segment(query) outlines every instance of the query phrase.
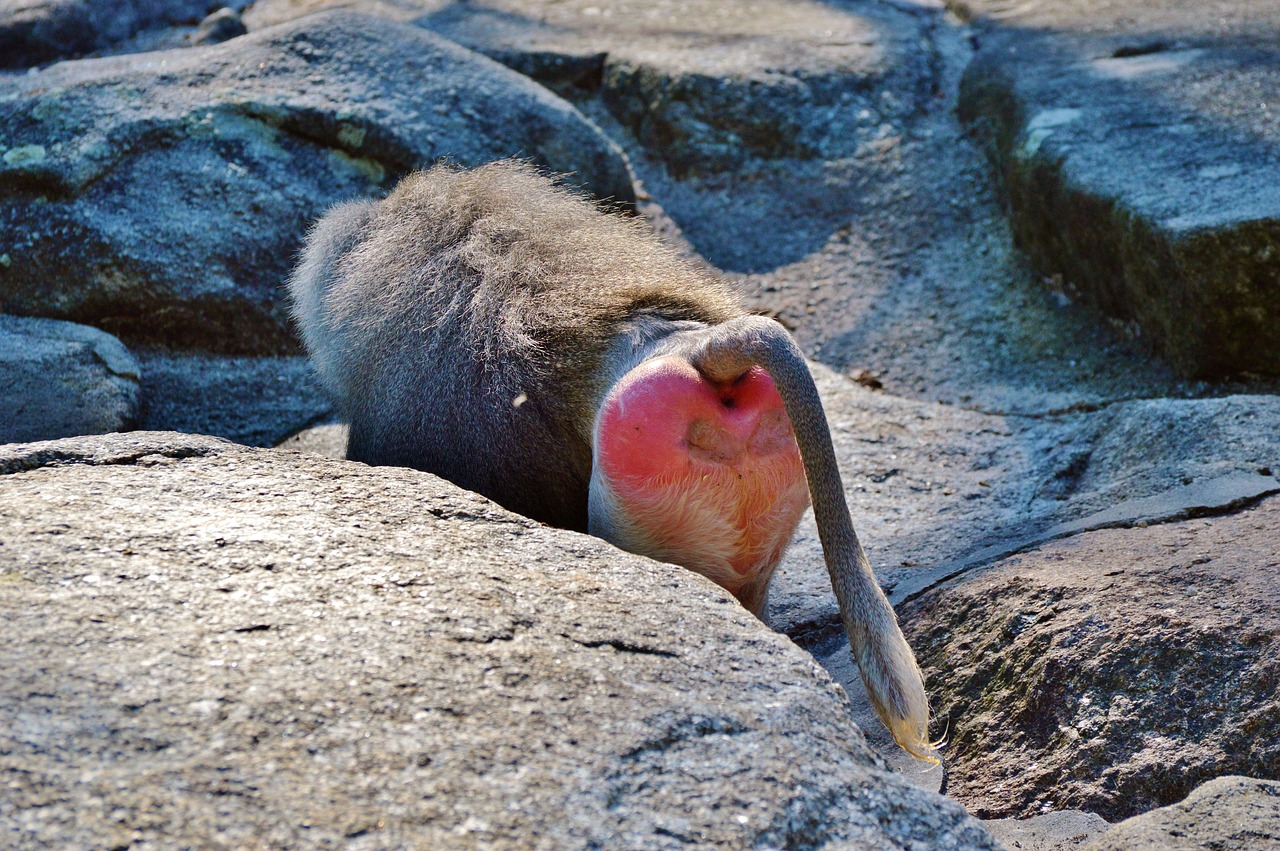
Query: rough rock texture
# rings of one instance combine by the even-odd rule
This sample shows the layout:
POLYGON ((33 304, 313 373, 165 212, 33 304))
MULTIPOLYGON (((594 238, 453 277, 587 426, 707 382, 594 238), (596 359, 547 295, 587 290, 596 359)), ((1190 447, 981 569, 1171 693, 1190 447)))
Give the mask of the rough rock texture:
POLYGON ((1280 779, 1280 742, 1269 732, 1280 728, 1280 550, 1276 546, 1280 499, 1272 497, 1236 514, 1140 528, 1120 528, 1077 535, 1004 560, 977 574, 925 594, 902 609, 907 632, 926 669, 936 711, 950 726, 948 792, 982 817, 1021 815, 1066 808, 1094 811, 1112 821, 1178 801, 1203 780, 1229 773, 1280 779))
POLYGON ((1081 848, 1109 828, 1110 824, 1096 814, 1077 811, 1061 811, 1024 819, 1004 819, 984 820, 984 826, 1001 842, 1012 851, 1065 851, 1081 848))
POLYGON ((1246 849, 1250 851, 1275 851, 1280 848, 1280 783, 1243 777, 1219 777, 1198 787, 1182 802, 1131 818, 1116 825, 1087 847, 1088 851, 1215 851, 1221 849, 1246 849))
POLYGON ((276 353, 293 347, 281 290, 307 225, 333 202, 376 193, 409 170, 445 156, 467 165, 521 153, 590 187, 598 196, 631 200, 630 174, 621 153, 567 103, 505 68, 418 28, 346 13, 332 12, 211 47, 63 63, 37 73, 0 80, 0 251, 8 259, 0 269, 0 310, 89 322, 126 339, 241 353, 276 353))
POLYGON ((0 67, 22 67, 90 51, 120 42, 143 30, 161 26, 198 23, 210 12, 221 7, 241 10, 250 0, 115 0, 109 3, 98 0, 0 0, 0 67))
MULTIPOLYGON (((1200 509, 1224 510, 1237 501, 1280 488, 1280 434, 1268 425, 1280 421, 1280 398, 1271 395, 1233 396, 1211 399, 1156 399, 1117 403, 1099 410, 1030 417, 991 414, 896 397, 866 389, 824 367, 812 369, 825 403, 853 517, 877 571, 896 603, 941 578, 937 572, 977 566, 1040 542, 1089 529, 1175 518, 1200 509)), ((771 621, 795 636, 837 622, 815 527, 806 519, 785 559, 771 601, 771 621)))
POLYGON ((1129 323, 1186 375, 1199 376, 1235 371, 1280 372, 1280 105, 1274 97, 1280 82, 1277 42, 1280 37, 1280 8, 1275 4, 1188 4, 1170 0, 1148 4, 1138 16, 1124 3, 1080 0, 1048 4, 1011 4, 1002 0, 978 0, 965 8, 982 14, 981 50, 966 74, 959 101, 960 116, 976 131, 994 163, 1009 205, 1015 236, 1039 269, 1056 275, 1108 314, 1129 323))
MULTIPOLYGON (((888 6, 864 3, 852 8, 802 0, 781 4, 764 0, 725 3, 714 0, 622 0, 603 4, 590 0, 501 0, 479 4, 415 0, 393 4, 364 0, 356 8, 408 19, 479 51, 568 94, 598 91, 614 116, 676 174, 743 166, 750 158, 847 156, 878 133, 884 122, 915 111, 929 96, 930 53, 914 18, 888 6)), ((277 21, 329 5, 349 5, 348 0, 260 0, 246 17, 250 25, 277 21)))
POLYGON ((217 436, 251 446, 273 446, 327 416, 331 407, 305 357, 221 357, 198 353, 181 353, 142 350, 144 408, 139 427, 147 430, 184 432, 217 436))
POLYGON ((137 361, 118 339, 95 328, 54 320, 0 315, 0 443, 41 440, 125 430, 135 426, 139 418, 139 384, 141 372, 137 361))
POLYGON ((812 659, 750 617, 730 596, 687 571, 621 553, 596 539, 539 526, 425 474, 241 447, 204 437, 141 433, 2 448, 0 499, 0 628, 7 651, 0 691, 0 835, 9 846, 56 847, 141 843, 367 847, 610 848, 720 847, 995 848, 996 844, 959 807, 884 772, 847 716, 847 701, 812 659))
MULTIPOLYGON (((1150 136, 1187 127, 1185 152, 1206 158, 1154 183, 1168 205, 1243 215, 1272 197, 1259 179, 1244 196, 1220 191, 1271 166, 1274 3, 975 0, 976 24, 964 25, 934 2, 854 0, 757 4, 403 0, 355 1, 355 7, 460 38, 563 92, 627 153, 639 180, 639 205, 661 233, 735 277, 752 307, 790 326, 817 367, 858 528, 894 600, 905 600, 951 577, 962 607, 974 571, 1103 537, 1120 560, 1159 564, 1139 543, 1156 548, 1191 516, 1230 515, 1275 487, 1280 463, 1280 382, 1254 375, 1187 381, 1146 350, 1153 333, 1131 321, 1101 322, 1077 282, 1024 262, 984 157, 955 120, 959 80, 976 54, 974 77, 1002 44, 1026 49, 1021 63, 1002 62, 1017 98, 1035 69, 1061 68, 1050 106, 1083 113, 1052 113, 1037 130, 1039 154, 1073 133, 1107 127, 1106 152, 1179 153, 1150 136), (1159 123, 1147 127, 1116 106, 1140 89, 1159 123), (837 82, 848 101, 827 100, 837 82), (1230 65, 1248 54, 1266 62, 1230 65)), ((295 358, 228 358, 136 348, 143 363, 146 425, 217 432, 245 442, 272 442, 316 419, 323 406, 295 358)), ((773 622, 808 647, 859 705, 858 678, 839 630, 813 527, 805 525, 771 595, 773 622)), ((305 87, 332 101, 320 130, 293 141, 387 167, 380 154, 333 143, 342 107, 357 110, 391 133, 419 109, 392 63, 331 88, 330 57, 301 73, 305 87)), ((995 828, 1015 847, 1076 847, 1101 818, 1057 812, 995 828)), ((1133 781, 1162 746, 1126 750, 1124 735, 1146 728, 1137 712, 1176 726, 1155 700, 1117 721, 1119 748, 1093 762, 1094 775, 1133 781)), ((1159 682, 1189 675, 1165 645, 1122 659, 1114 646, 1096 654, 1114 680, 1159 682)), ((956 622, 942 589, 928 594, 943 605, 901 609, 917 636, 950 627, 955 647, 989 639, 988 621, 956 622)), ((1107 584, 1075 576, 1054 604, 1057 623, 1079 623, 1107 608, 1090 589, 1107 584)), ((251 30, 331 4, 328 0, 261 0, 243 14, 251 30)), ((1224 692, 1211 742, 1249 723, 1257 691, 1224 692)), ((192 41, 192 27, 149 31, 95 52, 122 53, 192 41)), ((1151 629, 1171 639, 1189 635, 1193 651, 1224 631, 1223 612, 1209 607, 1202 623, 1151 629)), ((201 227, 228 232, 247 198, 219 187, 221 200, 202 207, 201 227)), ((0 122, 0 156, 17 168, 64 138, 31 138, 14 148, 0 122)), ((235 159, 253 179, 297 181, 299 155, 277 171, 264 156, 235 159)), ((1222 280, 1259 264, 1247 240, 1225 241, 1222 280)), ((976 770, 1020 774, 1037 759, 1006 747, 976 770)), ((981 664, 1025 664, 1036 689, 1037 663, 1012 640, 981 664)), ((488 114, 486 89, 459 88, 450 114, 488 114)), ((1112 215, 1079 255, 1127 239, 1124 220, 1112 215)), ((1130 586, 1119 599, 1135 623, 1148 624, 1147 587, 1130 586)), ((1265 556, 1280 527, 1269 514, 1241 543, 1265 556)), ((279 83, 295 99, 299 78, 290 67, 255 81, 255 99, 279 83)), ((339 427, 306 434, 289 445, 337 452, 339 427)), ((12 231, 0 226, 0 293, 14 261, 12 231)), ((721 604, 710 596, 683 599, 686 626, 721 604)), ((900 765, 907 781, 937 789, 942 773, 900 765)), ((155 73, 156 55, 137 55, 107 66, 155 73)), ((362 193, 376 193, 394 177, 394 165, 382 182, 359 173, 349 179, 362 193)), ((163 60, 187 75, 204 54, 169 54, 163 60)), ((875 739, 881 728, 863 706, 869 740, 891 760, 896 750, 875 739)), ((291 247, 246 264, 287 269, 291 247)), ((151 209, 126 199, 119 216, 146 222, 151 209)), ((106 156, 128 157, 128 133, 108 139, 106 156)), ((958 759, 949 772, 952 791, 974 768, 958 759)), ((40 83, 0 73, 0 91, 40 83)), ((345 695, 349 713, 372 713, 359 694, 345 695)), ((1162 607, 1169 591, 1156 577, 1149 602, 1162 607)), ((350 170, 314 178, 324 191, 350 170)), ((1071 766, 1052 746, 1043 765, 1071 766)), ((261 593, 254 615, 281 604, 261 593)), ((260 32, 220 48, 229 51, 268 35, 260 32)), ((74 275, 45 281, 52 288, 84 279, 74 275)), ((378 843, 377 831, 345 843, 378 843)), ((391 651, 361 643, 378 660, 391 651)), ((1213 311, 1183 317, 1192 326, 1213 311)), ((739 814, 722 805, 720 822, 739 814)))

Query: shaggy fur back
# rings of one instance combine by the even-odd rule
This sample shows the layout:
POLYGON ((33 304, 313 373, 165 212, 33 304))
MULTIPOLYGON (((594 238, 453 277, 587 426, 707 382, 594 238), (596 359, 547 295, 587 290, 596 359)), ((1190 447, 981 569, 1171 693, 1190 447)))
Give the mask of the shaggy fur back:
POLYGON ((534 518, 573 528, 585 528, 587 490, 591 466, 590 433, 605 354, 625 322, 641 317, 718 323, 743 313, 731 289, 661 245, 641 221, 610 214, 516 161, 501 161, 468 171, 442 166, 405 178, 383 202, 344 204, 318 222, 290 285, 296 318, 319 373, 352 422, 348 457, 377 464, 395 464, 433 471, 534 518))

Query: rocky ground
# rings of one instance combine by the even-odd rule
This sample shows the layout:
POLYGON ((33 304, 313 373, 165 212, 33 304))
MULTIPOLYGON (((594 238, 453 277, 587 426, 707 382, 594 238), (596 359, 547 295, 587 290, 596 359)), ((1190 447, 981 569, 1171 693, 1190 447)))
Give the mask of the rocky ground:
MULTIPOLYGON (((734 614, 707 584, 573 537, 531 527, 429 479, 170 435, 9 447, 0 499, 7 666, 0 757, 11 790, 0 824, 15 843, 152 842, 171 834, 238 842, 381 845, 429 839, 519 847, 521 819, 573 803, 568 821, 536 827, 545 845, 837 847, 986 847, 992 840, 933 791, 945 792, 1011 848, 1277 848, 1280 612, 1280 122, 1280 3, 861 2, 261 0, 251 5, 139 0, 108 27, 84 0, 47 0, 0 13, 0 259, 0 377, 13 404, 0 417, 0 440, 23 441, 141 428, 204 434, 270 447, 328 417, 283 315, 280 287, 308 221, 340 198, 381 193, 406 170, 444 156, 469 164, 519 152, 564 173, 593 194, 633 204, 664 234, 738 283, 754 308, 789 326, 813 359, 858 529, 924 666, 945 747, 945 770, 926 771, 893 753, 861 698, 811 524, 803 525, 771 595, 770 623, 812 653, 851 696, 844 705, 782 640, 734 614), (411 491, 429 508, 423 547, 400 543, 380 555, 367 535, 333 532, 347 513, 412 517, 411 491), (556 570, 598 564, 599 586, 573 595, 581 620, 554 618, 556 570), (680 589, 646 598, 642 636, 608 625, 627 581, 680 589), (526 601, 501 571, 470 567, 479 557, 532 572, 526 601), (426 568, 452 562, 426 595, 396 581, 426 568), (852 716, 900 774, 891 775, 846 722, 852 716), (579 714, 591 733, 551 735, 579 714), (504 810, 493 789, 513 790, 521 806, 504 810), (355 782, 350 808, 331 803, 355 782)), ((339 429, 307 430, 285 446, 340 453, 339 429)))

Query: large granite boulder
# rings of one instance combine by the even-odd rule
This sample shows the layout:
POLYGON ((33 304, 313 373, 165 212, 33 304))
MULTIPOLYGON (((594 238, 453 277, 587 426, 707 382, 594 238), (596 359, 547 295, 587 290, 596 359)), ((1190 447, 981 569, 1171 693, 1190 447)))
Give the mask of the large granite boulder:
POLYGON ((1135 15, 1130 4, 1075 0, 1010 8, 1000 0, 977 0, 965 6, 977 15, 981 48, 961 87, 959 111, 988 151, 1009 207, 1015 236, 1035 264, 1140 336, 1188 377, 1247 371, 1280 374, 1280 107, 1275 98, 1280 76, 1275 46, 1280 33, 1280 8, 1273 4, 1196 4, 1158 0, 1135 15))
POLYGON ((968 849, 998 846, 959 806, 887 773, 849 719, 847 699, 810 657, 754 619, 726 592, 688 571, 621 552, 596 539, 535 524, 427 474, 239 446, 204 437, 140 433, 0 448, 0 627, 7 656, 0 686, 0 834, 10 846, 57 847, 140 843, 304 846, 548 848, 784 847, 968 849))

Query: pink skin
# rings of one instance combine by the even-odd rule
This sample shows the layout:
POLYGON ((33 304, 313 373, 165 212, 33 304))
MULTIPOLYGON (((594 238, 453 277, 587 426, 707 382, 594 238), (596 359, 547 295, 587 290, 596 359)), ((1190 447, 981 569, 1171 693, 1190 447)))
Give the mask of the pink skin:
POLYGON ((620 546, 693 569, 721 584, 758 615, 764 599, 764 590, 809 500, 798 448, 781 399, 769 374, 757 366, 730 382, 713 384, 683 358, 665 357, 644 362, 619 380, 602 407, 596 431, 596 466, 627 524, 613 536, 620 546))

